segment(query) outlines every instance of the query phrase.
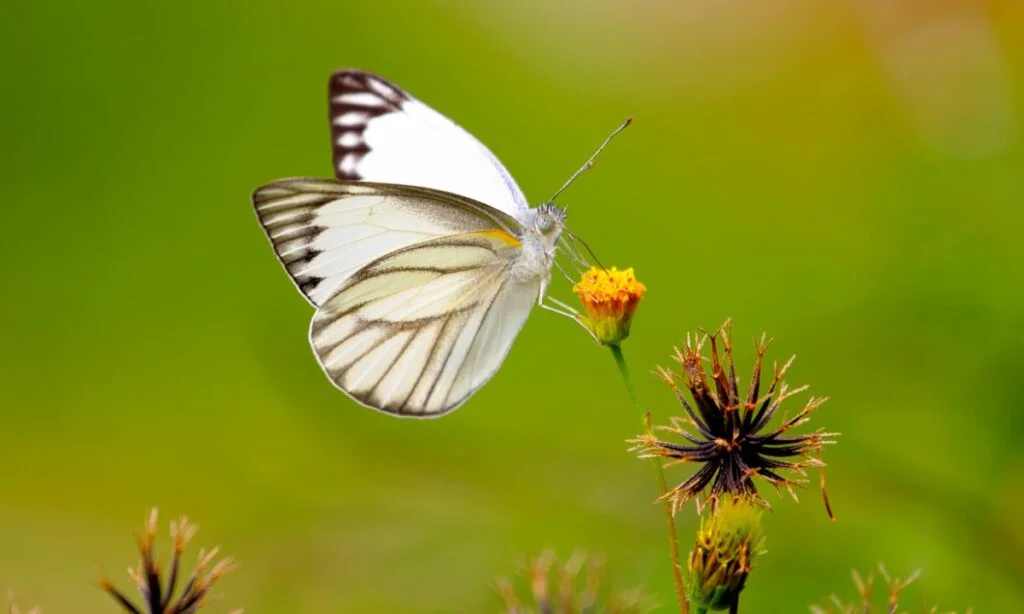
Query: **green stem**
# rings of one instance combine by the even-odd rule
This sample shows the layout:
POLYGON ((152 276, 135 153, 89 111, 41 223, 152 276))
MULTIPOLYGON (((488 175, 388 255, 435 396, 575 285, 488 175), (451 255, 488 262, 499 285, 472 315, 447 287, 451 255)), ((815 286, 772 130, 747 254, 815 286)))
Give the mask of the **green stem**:
MULTIPOLYGON (((677 533, 671 504, 669 500, 663 498, 663 508, 669 539, 669 546, 676 592, 681 614, 689 614, 689 605, 685 595, 681 563, 679 554, 677 533)), ((649 434, 651 430, 649 413, 645 412, 640 402, 621 348, 618 344, 610 344, 610 348, 633 405, 639 413, 645 432, 649 434)), ((656 458, 652 458, 651 463, 654 470, 659 491, 659 496, 663 497, 668 491, 666 480, 661 464, 656 458)))

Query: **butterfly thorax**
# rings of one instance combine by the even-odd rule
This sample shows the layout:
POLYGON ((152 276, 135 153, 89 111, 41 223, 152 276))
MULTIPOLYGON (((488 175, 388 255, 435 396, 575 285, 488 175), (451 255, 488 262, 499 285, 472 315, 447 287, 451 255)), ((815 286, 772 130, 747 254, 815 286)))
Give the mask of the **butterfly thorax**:
POLYGON ((523 227, 520 235, 521 251, 512 268, 512 275, 522 281, 549 277, 555 255, 557 241, 563 230, 566 215, 564 209, 550 203, 546 203, 529 211, 529 216, 521 220, 523 227))

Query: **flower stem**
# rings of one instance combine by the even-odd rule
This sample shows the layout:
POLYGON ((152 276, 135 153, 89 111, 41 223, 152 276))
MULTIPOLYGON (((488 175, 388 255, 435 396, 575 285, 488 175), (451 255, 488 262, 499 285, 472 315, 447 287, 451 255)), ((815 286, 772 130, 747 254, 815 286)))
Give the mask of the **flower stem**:
MULTIPOLYGON (((677 533, 670 501, 663 499, 663 508, 669 539, 669 546, 676 592, 681 614, 689 614, 689 605, 685 595, 681 563, 679 554, 677 533)), ((649 413, 645 412, 640 402, 621 348, 618 344, 609 344, 611 351, 633 405, 639 413, 645 432, 650 433, 651 429, 649 413)), ((652 458, 651 463, 655 473, 660 496, 664 496, 668 491, 665 476, 660 462, 656 458, 652 458)))

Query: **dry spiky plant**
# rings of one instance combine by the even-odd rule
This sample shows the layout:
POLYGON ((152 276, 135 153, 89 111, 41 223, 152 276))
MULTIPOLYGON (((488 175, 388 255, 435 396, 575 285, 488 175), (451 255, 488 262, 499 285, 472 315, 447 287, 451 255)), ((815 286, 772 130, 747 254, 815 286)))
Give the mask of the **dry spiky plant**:
MULTIPOLYGON (((857 601, 845 602, 833 593, 824 604, 811 606, 810 611, 814 614, 909 614, 909 610, 904 609, 900 603, 900 597, 904 590, 920 576, 920 570, 915 571, 904 580, 890 575, 884 565, 878 564, 878 571, 886 586, 884 605, 876 605, 874 596, 875 578, 874 573, 869 573, 866 578, 861 576, 855 569, 852 573, 852 578, 857 590, 858 596, 857 601)), ((922 607, 919 611, 929 614, 940 614, 940 609, 933 607, 922 607)), ((972 610, 968 609, 964 614, 971 614, 972 610)), ((945 614, 956 614, 950 611, 945 614)))
MULTIPOLYGON (((135 614, 193 614, 208 603, 210 590, 217 581, 237 567, 229 557, 215 562, 220 547, 210 550, 200 549, 197 562, 178 595, 174 597, 180 570, 181 556, 198 529, 184 516, 170 523, 170 533, 173 545, 171 562, 165 586, 162 581, 160 568, 154 556, 154 546, 157 530, 158 510, 153 507, 141 532, 137 536, 140 561, 136 566, 128 570, 129 575, 139 591, 142 601, 141 607, 136 605, 106 578, 100 581, 100 587, 113 597, 125 611, 135 614)), ((230 614, 240 614, 242 610, 232 610, 230 614)))
POLYGON ((37 607, 34 607, 28 610, 21 610, 15 601, 13 590, 8 593, 8 600, 9 604, 8 609, 9 614, 41 614, 41 610, 37 607))
MULTIPOLYGON (((682 463, 700 464, 695 474, 666 493, 675 511, 696 497, 699 511, 706 502, 725 494, 760 498, 754 478, 762 478, 778 490, 785 489, 795 498, 794 486, 803 486, 807 467, 825 467, 819 456, 824 445, 833 443, 837 434, 821 431, 791 436, 791 431, 809 421, 809 414, 827 399, 811 397, 799 412, 772 430, 769 425, 785 400, 807 390, 807 385, 792 389, 782 380, 795 357, 780 366, 776 361, 772 379, 766 392, 761 390, 762 361, 771 341, 763 335, 755 345, 757 355, 746 395, 741 398, 727 321, 713 334, 700 333, 695 338, 688 335, 684 347, 676 350, 675 358, 681 367, 678 372, 659 367, 658 374, 672 389, 686 413, 686 418, 671 418, 671 426, 656 428, 677 435, 684 443, 677 443, 661 440, 650 431, 630 441, 641 458, 669 458, 667 466, 682 463), (707 340, 711 345, 710 360, 702 354, 707 340), (692 406, 679 386, 680 381, 693 400, 692 406), (710 378, 704 363, 711 362, 710 378), (724 359, 720 352, 720 344, 724 349, 724 359), (785 476, 786 471, 799 477, 785 476)), ((831 515, 826 495, 826 507, 831 515)))
POLYGON ((513 581, 507 577, 497 580, 497 591, 504 601, 507 614, 644 614, 653 610, 653 605, 649 598, 640 590, 624 592, 602 591, 603 562, 599 559, 587 557, 583 552, 575 552, 564 564, 560 565, 553 551, 546 551, 527 562, 525 575, 530 589, 524 598, 520 596, 513 581))

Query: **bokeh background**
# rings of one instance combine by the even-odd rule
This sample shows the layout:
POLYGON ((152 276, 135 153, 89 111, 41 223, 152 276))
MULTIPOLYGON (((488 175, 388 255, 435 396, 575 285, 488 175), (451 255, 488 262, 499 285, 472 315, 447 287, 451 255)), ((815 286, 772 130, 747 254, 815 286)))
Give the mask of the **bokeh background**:
MULTIPOLYGON (((547 198, 624 116, 637 121, 563 198, 573 230, 588 240, 606 263, 634 267, 649 289, 626 347, 643 399, 660 420, 681 410, 650 371, 688 331, 733 318, 740 363, 752 360, 751 339, 764 330, 776 338, 773 357, 800 355, 788 378, 830 398, 811 423, 844 434, 826 456, 837 523, 828 522, 814 488, 797 504, 769 493, 768 548, 742 600, 744 612, 800 612, 829 593, 852 596, 849 572, 884 562, 897 575, 924 570, 908 600, 979 612, 1024 612, 1024 388, 1021 384, 1024 348, 1024 141, 1024 4, 1017 2, 846 0, 561 2, 137 2, 101 1, 7 2, 0 9, 3 205, 0 415, 0 586, 47 613, 114 611, 92 582, 101 571, 119 577, 135 555, 131 531, 155 504, 167 518, 186 512, 201 524, 198 544, 220 544, 243 565, 219 587, 225 598, 212 611, 398 613, 499 611, 493 581, 542 548, 601 552, 618 587, 644 586, 671 612, 671 580, 648 466, 627 454, 625 440, 640 428, 608 356, 576 327, 549 313, 535 312, 498 376, 457 413, 433 422, 401 421, 360 408, 332 388, 312 359, 305 336, 311 311, 284 276, 256 223, 248 197, 254 186, 283 176, 331 174, 325 91, 330 71, 350 65, 379 72, 471 130, 505 161, 533 203, 547 198)), ((698 521, 691 507, 679 519, 684 548, 698 521)), ((555 295, 571 299, 567 284, 555 281, 555 295)))

